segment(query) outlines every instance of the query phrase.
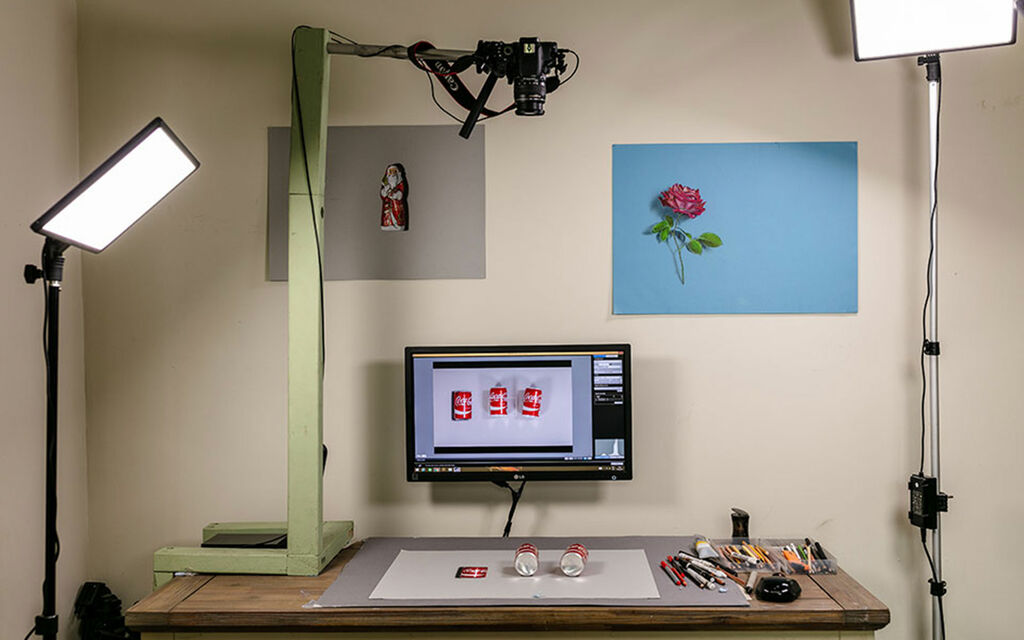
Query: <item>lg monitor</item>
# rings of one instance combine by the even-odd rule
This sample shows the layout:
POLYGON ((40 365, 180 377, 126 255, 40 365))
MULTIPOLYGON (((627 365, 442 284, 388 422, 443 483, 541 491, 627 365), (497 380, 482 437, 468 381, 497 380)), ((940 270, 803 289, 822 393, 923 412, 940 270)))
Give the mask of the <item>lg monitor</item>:
POLYGON ((408 481, 609 480, 630 480, 632 473, 630 345, 626 344, 591 345, 452 347, 406 347, 405 354, 407 434, 406 468, 408 481))

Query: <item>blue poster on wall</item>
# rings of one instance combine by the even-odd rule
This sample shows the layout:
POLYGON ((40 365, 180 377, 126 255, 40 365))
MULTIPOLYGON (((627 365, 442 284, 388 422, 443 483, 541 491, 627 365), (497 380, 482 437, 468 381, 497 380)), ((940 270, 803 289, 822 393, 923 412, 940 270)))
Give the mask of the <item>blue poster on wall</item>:
POLYGON ((641 144, 613 146, 613 311, 617 314, 856 313, 858 300, 857 213, 857 142, 812 142, 808 143, 641 144))

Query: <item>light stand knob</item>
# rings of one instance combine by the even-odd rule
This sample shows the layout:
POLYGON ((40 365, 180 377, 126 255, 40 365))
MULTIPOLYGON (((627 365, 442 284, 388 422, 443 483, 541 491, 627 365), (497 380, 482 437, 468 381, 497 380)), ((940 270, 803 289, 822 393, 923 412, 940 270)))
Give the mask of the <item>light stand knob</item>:
POLYGON ((44 276, 43 270, 32 264, 25 264, 23 274, 26 283, 31 284, 35 284, 36 281, 44 276))

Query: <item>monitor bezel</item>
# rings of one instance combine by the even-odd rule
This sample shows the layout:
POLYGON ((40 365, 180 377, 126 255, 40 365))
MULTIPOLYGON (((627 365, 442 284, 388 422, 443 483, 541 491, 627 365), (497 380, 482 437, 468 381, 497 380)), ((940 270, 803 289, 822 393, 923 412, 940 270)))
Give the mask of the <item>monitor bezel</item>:
POLYGON ((633 480, 633 452, 631 396, 631 349, 629 343, 600 343, 592 344, 449 346, 410 346, 405 348, 406 445, 405 464, 407 482, 450 482, 527 480, 550 481, 570 481, 593 480, 616 481, 633 480), (594 351, 621 351, 623 355, 623 375, 625 422, 625 454, 621 470, 574 469, 570 467, 564 471, 536 470, 503 471, 493 470, 480 472, 468 471, 431 475, 417 474, 414 441, 415 435, 413 374, 412 361, 416 354, 439 353, 455 355, 472 353, 497 354, 513 352, 522 353, 542 353, 559 351, 577 352, 581 354, 594 351))

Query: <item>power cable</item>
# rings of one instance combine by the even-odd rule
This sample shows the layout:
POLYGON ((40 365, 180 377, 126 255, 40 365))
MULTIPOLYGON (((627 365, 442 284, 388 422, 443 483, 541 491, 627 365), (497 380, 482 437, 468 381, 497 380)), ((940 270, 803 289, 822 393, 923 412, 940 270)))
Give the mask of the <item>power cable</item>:
POLYGON ((511 494, 512 500, 506 523, 502 537, 507 538, 510 533, 514 515, 517 505, 522 495, 526 482, 524 479, 518 489, 513 489, 509 483, 505 481, 492 481, 496 485, 509 490, 511 494))

